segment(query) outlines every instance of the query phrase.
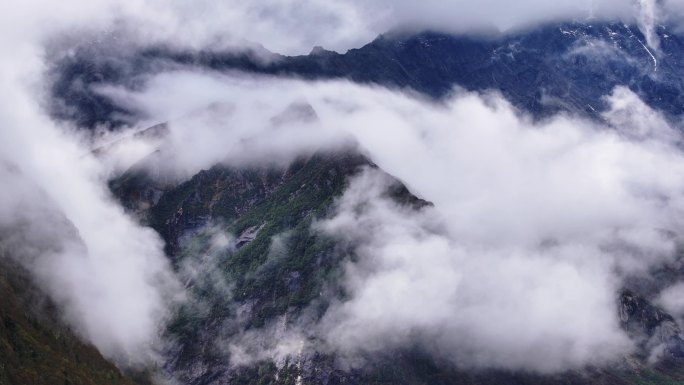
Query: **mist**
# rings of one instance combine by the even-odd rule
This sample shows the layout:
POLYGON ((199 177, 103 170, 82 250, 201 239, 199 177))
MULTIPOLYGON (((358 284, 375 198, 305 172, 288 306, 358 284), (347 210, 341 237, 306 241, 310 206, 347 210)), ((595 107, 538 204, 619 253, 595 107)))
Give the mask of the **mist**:
MULTIPOLYGON (((602 123, 562 114, 540 122, 517 110, 497 93, 476 94, 457 90, 446 101, 437 103, 411 93, 338 81, 317 82, 181 71, 166 73, 150 80, 148 89, 134 93, 121 89, 106 89, 108 95, 142 107, 153 121, 168 121, 169 136, 161 148, 167 154, 160 166, 191 175, 214 164, 286 164, 295 157, 356 142, 382 170, 404 182, 413 193, 435 205, 418 211, 397 205, 384 194, 392 180, 382 172, 367 170, 351 181, 332 216, 313 226, 347 246, 360 258, 345 265, 344 283, 350 299, 334 303, 317 325, 302 324, 282 334, 284 340, 266 337, 271 344, 253 354, 258 357, 300 346, 310 337, 317 341, 317 349, 331 349, 350 359, 371 353, 416 346, 441 359, 466 367, 532 370, 547 373, 616 361, 632 352, 635 345, 619 326, 617 300, 626 278, 647 274, 650 268, 673 262, 681 235, 684 183, 673 176, 684 172, 680 132, 626 88, 617 87, 606 99, 610 106, 602 123), (285 114, 294 118, 273 121, 291 109, 313 111, 306 114, 285 114)), ((257 349, 247 341, 262 339, 242 336, 230 343, 246 363, 245 351, 257 349)), ((681 305, 667 291, 662 296, 670 308, 681 305)), ((272 336, 270 329, 251 333, 272 336)))

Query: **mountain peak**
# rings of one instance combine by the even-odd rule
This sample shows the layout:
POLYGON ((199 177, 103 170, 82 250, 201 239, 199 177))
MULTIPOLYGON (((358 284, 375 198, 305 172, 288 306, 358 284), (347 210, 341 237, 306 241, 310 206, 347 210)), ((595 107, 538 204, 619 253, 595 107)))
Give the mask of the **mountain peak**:
POLYGON ((317 45, 318 46, 314 46, 312 50, 310 51, 309 55, 314 56, 322 55, 326 55, 336 53, 333 51, 327 50, 322 47, 317 45))

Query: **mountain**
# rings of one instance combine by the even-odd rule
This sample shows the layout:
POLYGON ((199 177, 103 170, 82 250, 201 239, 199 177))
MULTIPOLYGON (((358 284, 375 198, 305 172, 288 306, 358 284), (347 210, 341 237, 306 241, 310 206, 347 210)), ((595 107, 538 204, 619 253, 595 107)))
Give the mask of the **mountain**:
POLYGON ((98 124, 117 125, 138 112, 121 106, 93 91, 96 87, 109 84, 139 87, 146 75, 173 68, 201 68, 219 71, 238 70, 253 73, 314 79, 330 79, 339 78, 391 87, 411 89, 437 99, 445 97, 457 86, 472 91, 496 90, 519 108, 539 118, 563 111, 599 119, 599 113, 608 107, 604 97, 617 85, 627 86, 649 105, 674 120, 684 112, 684 82, 680 75, 684 69, 684 36, 661 25, 656 32, 661 42, 658 50, 648 47, 644 36, 637 27, 620 23, 584 23, 554 24, 510 35, 482 37, 455 36, 432 32, 409 35, 394 33, 381 36, 369 44, 342 54, 317 48, 310 55, 289 57, 255 49, 244 52, 180 52, 162 46, 123 52, 103 52, 107 48, 89 45, 58 61, 54 68, 55 78, 53 93, 57 102, 53 109, 56 115, 91 127, 98 124))
MULTIPOLYGON (((165 241, 165 250, 193 300, 182 306, 171 321, 165 335, 172 343, 166 348, 163 372, 183 383, 198 385, 221 384, 539 384, 668 384, 684 382, 684 339, 675 318, 656 306, 653 297, 664 283, 678 280, 684 272, 684 264, 662 267, 652 278, 629 283, 617 299, 621 326, 639 342, 639 350, 612 368, 589 368, 550 375, 489 369, 466 370, 438 360, 420 348, 411 346, 375 356, 364 357, 366 365, 342 368, 336 353, 322 349, 301 349, 282 358, 264 357, 244 359, 226 347, 236 338, 251 338, 252 342, 268 346, 269 340, 284 337, 288 327, 300 320, 320 318, 333 300, 341 300, 347 295, 340 281, 345 262, 357 258, 349 248, 316 230, 312 225, 329 217, 350 179, 364 170, 378 168, 356 144, 333 151, 302 156, 286 167, 267 165, 239 168, 218 164, 184 180, 161 177, 154 171, 164 159, 163 147, 109 182, 111 191, 129 213, 157 231, 165 241), (649 359, 653 344, 663 346, 663 358, 654 364, 649 359)), ((363 47, 341 54, 316 48, 308 55, 288 57, 264 51, 228 52, 181 52, 164 46, 120 51, 97 45, 76 48, 71 55, 58 58, 52 70, 52 114, 90 128, 104 125, 114 129, 141 116, 135 106, 121 105, 96 91, 100 86, 115 85, 136 89, 142 86, 149 75, 173 69, 190 68, 217 71, 234 71, 309 79, 341 79, 415 91, 440 102, 456 87, 478 92, 498 91, 520 109, 539 119, 561 112, 599 120, 608 103, 603 99, 617 85, 626 86, 676 124, 683 112, 684 36, 661 26, 657 31, 661 44, 658 50, 649 47, 638 28, 620 23, 559 23, 503 36, 455 36, 434 32, 385 34, 363 47)), ((417 212, 432 204, 412 194, 402 182, 388 175, 393 181, 384 194, 406 210, 417 212)))

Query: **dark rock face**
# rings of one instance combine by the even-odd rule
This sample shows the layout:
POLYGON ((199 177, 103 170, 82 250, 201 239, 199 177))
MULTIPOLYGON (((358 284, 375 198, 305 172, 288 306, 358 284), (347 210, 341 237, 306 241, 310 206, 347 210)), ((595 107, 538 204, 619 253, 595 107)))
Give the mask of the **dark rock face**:
POLYGON ((77 50, 77 54, 58 60, 53 71, 54 81, 55 114, 66 119, 71 119, 87 127, 103 124, 114 126, 136 116, 135 106, 120 106, 94 91, 99 85, 118 84, 133 88, 144 85, 144 76, 171 68, 198 67, 220 71, 232 70, 309 79, 348 79, 356 82, 411 89, 435 98, 443 98, 456 86, 473 91, 497 90, 519 108, 539 118, 563 111, 596 118, 607 107, 604 98, 617 85, 627 86, 651 106, 674 118, 684 113, 684 81, 680 75, 684 67, 684 37, 661 26, 657 32, 661 42, 659 52, 647 47, 645 38, 635 26, 610 23, 547 25, 531 31, 491 38, 448 35, 430 32, 407 36, 396 34, 383 35, 365 46, 342 54, 316 48, 307 56, 286 57, 269 53, 256 54, 246 53, 179 52, 160 47, 125 53, 123 58, 104 49, 93 54, 94 47, 77 50), (270 57, 269 61, 262 60, 265 55, 270 57))
POLYGON ((650 303, 647 300, 627 290, 621 294, 619 310, 622 327, 638 341, 642 351, 660 355, 659 359, 666 359, 684 363, 684 338, 679 327, 673 317, 650 303))
POLYGON ((231 224, 241 220, 245 222, 234 228, 239 237, 253 231, 260 230, 269 218, 276 220, 279 228, 286 229, 296 225, 301 217, 305 217, 315 208, 307 205, 330 203, 335 196, 340 193, 347 177, 364 165, 373 165, 364 157, 351 152, 330 155, 318 154, 310 158, 299 159, 286 168, 262 167, 232 168, 219 165, 200 172, 188 180, 179 184, 161 183, 144 168, 134 168, 110 184, 112 189, 122 201, 125 207, 141 216, 147 223, 161 234, 167 245, 167 254, 174 256, 181 255, 180 241, 182 236, 211 223, 231 224), (299 209, 279 218, 274 210, 283 209, 278 205, 287 205, 294 201, 299 209), (259 208, 259 218, 252 211, 259 208), (248 222, 249 213, 256 217, 248 222))

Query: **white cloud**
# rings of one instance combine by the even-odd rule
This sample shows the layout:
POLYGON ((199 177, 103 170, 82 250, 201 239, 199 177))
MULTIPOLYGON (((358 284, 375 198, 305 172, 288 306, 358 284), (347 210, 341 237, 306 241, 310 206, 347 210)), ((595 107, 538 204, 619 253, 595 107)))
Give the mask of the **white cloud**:
POLYGON ((660 305, 670 314, 679 319, 684 315, 684 283, 680 282, 668 287, 659 294, 658 303, 660 305))
POLYGON ((684 172, 684 153, 678 148, 682 136, 626 88, 618 88, 606 98, 612 107, 605 115, 607 125, 563 115, 536 123, 496 94, 457 93, 440 105, 397 91, 342 82, 316 82, 179 72, 166 74, 151 80, 149 89, 133 94, 114 89, 109 92, 144 107, 156 121, 184 117, 169 123, 172 138, 192 136, 192 140, 169 141, 167 166, 191 174, 216 162, 239 164, 259 162, 263 159, 286 161, 298 153, 311 152, 318 144, 328 148, 348 136, 356 140, 382 169, 399 178, 417 195, 436 204, 420 213, 410 212, 378 196, 387 179, 368 171, 355 180, 339 203, 336 215, 319 227, 355 247, 360 261, 346 266, 346 282, 351 299, 332 307, 317 330, 330 346, 350 355, 415 344, 461 364, 549 372, 617 359, 630 352, 631 344, 618 326, 616 300, 624 276, 645 273, 649 267, 672 260, 682 227, 684 182, 672 176, 684 172), (316 119, 291 120, 274 128, 271 121, 290 106, 308 103, 316 113, 316 119), (188 115, 201 124, 185 124, 188 115))
POLYGON ((322 328, 327 341, 347 355, 417 345, 437 356, 465 366, 523 369, 550 372, 591 364, 600 366, 607 360, 619 358, 630 351, 631 343, 619 329, 615 304, 616 281, 612 276, 609 258, 595 245, 565 244, 538 248, 494 247, 487 245, 467 245, 458 238, 429 230, 439 218, 439 206, 417 213, 398 206, 382 195, 388 178, 376 171, 368 170, 354 180, 338 204, 338 215, 320 225, 328 234, 351 241, 360 256, 360 262, 347 264, 346 277, 351 299, 332 307, 323 320, 322 328))

